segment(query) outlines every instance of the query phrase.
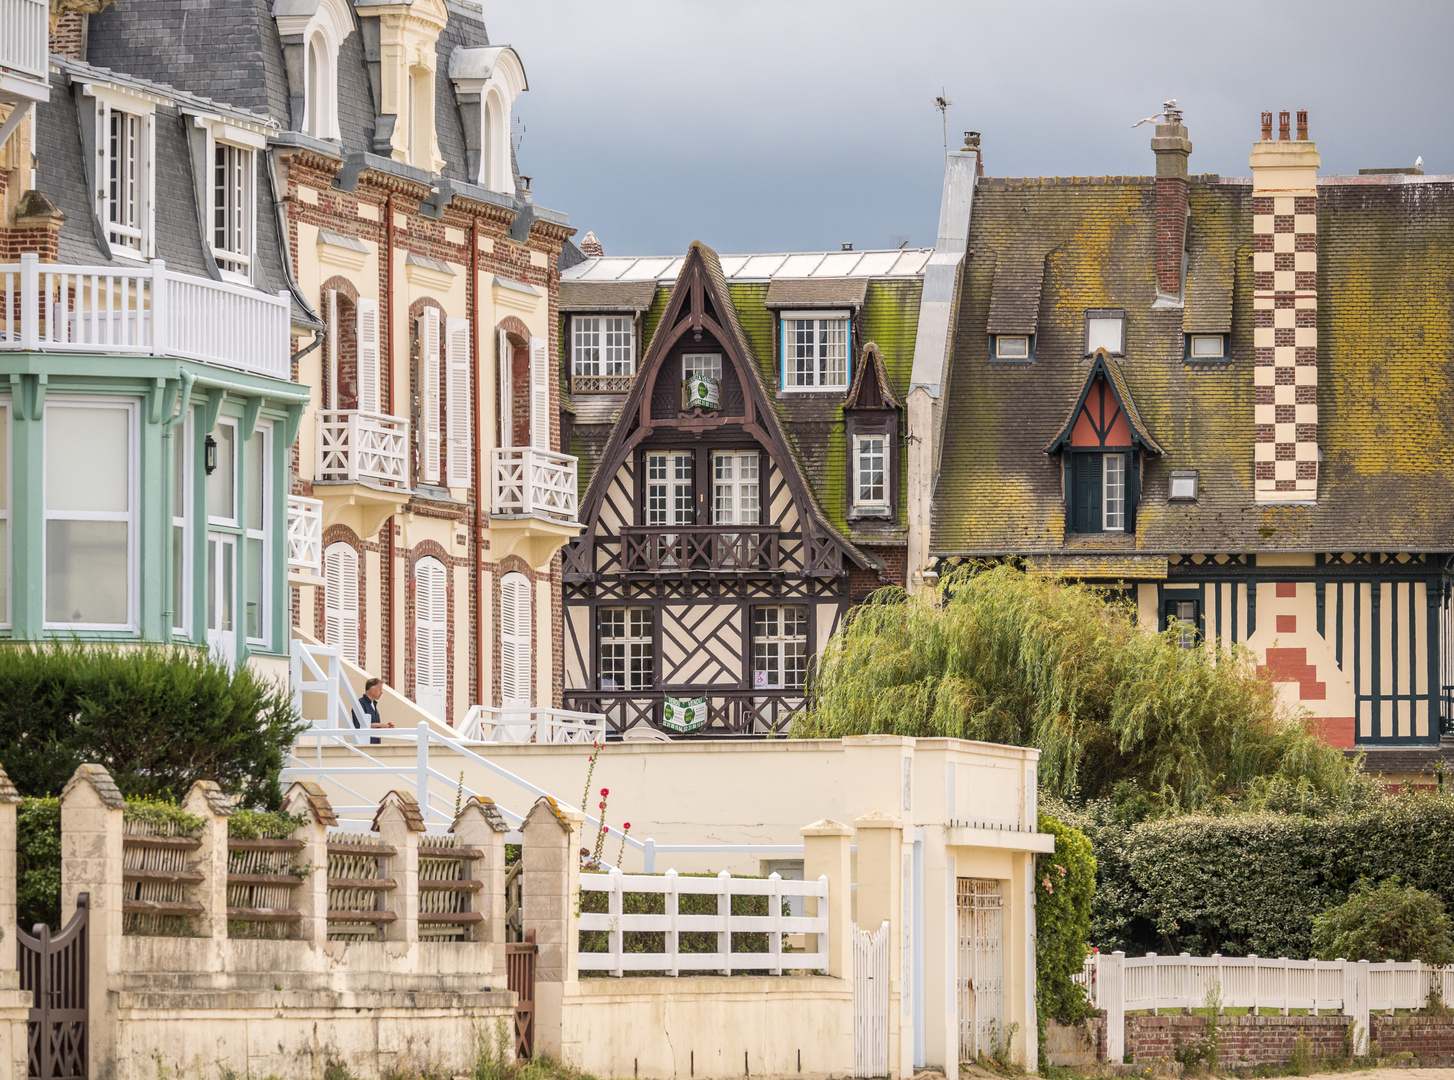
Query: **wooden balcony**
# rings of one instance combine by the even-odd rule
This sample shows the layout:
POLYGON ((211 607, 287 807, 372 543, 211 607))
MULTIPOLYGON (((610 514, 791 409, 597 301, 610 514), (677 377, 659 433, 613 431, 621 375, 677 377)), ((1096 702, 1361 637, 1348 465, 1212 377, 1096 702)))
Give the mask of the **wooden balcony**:
POLYGON ((533 567, 542 567, 563 546, 581 531, 577 519, 578 497, 577 458, 538 447, 513 447, 491 450, 491 546, 501 557, 515 552, 533 567))
MULTIPOLYGON (((808 701, 801 690, 773 691, 714 691, 710 688, 672 688, 670 692, 677 698, 707 697, 708 716, 704 727, 686 738, 701 736, 763 736, 787 733, 795 719, 806 712, 808 701)), ((632 728, 646 727, 661 730, 665 691, 605 691, 567 690, 562 698, 565 708, 604 716, 608 731, 622 736, 632 728)))
POLYGON ((284 380, 291 379, 290 334, 290 303, 285 292, 270 296, 250 288, 168 271, 162 259, 137 267, 43 264, 29 252, 17 264, 0 264, 0 350, 47 351, 179 357, 284 380))
POLYGON ((317 456, 313 491, 324 502, 323 527, 344 522, 362 538, 374 535, 383 521, 405 504, 412 495, 408 472, 409 422, 402 418, 350 410, 319 410, 316 437, 317 456))
POLYGON ((741 525, 685 528, 629 527, 622 529, 622 570, 627 573, 678 574, 699 572, 712 573, 775 573, 781 571, 779 537, 777 529, 744 529, 741 525))
POLYGON ((48 100, 49 27, 48 21, 49 7, 47 0, 0 0, 0 100, 21 103, 48 100))
POLYGON ((316 578, 322 573, 323 504, 321 500, 289 495, 287 502, 287 525, 288 569, 290 574, 316 578))

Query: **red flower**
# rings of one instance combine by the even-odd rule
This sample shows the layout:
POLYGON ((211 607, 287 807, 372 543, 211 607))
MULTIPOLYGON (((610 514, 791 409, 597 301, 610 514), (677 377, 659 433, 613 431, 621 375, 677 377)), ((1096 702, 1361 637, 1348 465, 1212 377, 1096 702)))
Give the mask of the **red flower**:
POLYGON ((598 808, 605 809, 606 803, 604 800, 598 803, 598 808))
POLYGON ((631 826, 630 821, 622 823, 625 830, 629 830, 631 826))
POLYGON ((603 787, 600 791, 601 797, 607 797, 609 794, 609 790, 603 787))
POLYGON ((603 828, 603 833, 609 833, 609 826, 607 826, 603 825, 602 830, 603 828))

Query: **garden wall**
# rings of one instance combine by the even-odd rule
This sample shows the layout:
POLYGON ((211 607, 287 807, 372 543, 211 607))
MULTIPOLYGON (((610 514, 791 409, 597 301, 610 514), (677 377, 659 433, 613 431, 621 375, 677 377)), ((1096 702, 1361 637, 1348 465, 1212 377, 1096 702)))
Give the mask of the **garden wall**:
POLYGON ((1373 1041, 1377 1044, 1379 1057, 1387 1059, 1406 1053, 1412 1054, 1416 1064, 1426 1067, 1454 1067, 1454 1016, 1396 1016, 1378 1015, 1370 1018, 1373 1041))
MULTIPOLYGON (((1219 1065, 1223 1068, 1251 1068, 1286 1065, 1291 1059, 1299 1036, 1307 1036, 1312 1060, 1335 1060, 1347 1057, 1347 1036, 1350 1020, 1345 1016, 1242 1016, 1221 1016, 1217 1020, 1219 1065)), ((1207 1017, 1193 1015, 1126 1016, 1126 1048, 1137 1065, 1176 1061, 1178 1052, 1207 1038, 1207 1017)))

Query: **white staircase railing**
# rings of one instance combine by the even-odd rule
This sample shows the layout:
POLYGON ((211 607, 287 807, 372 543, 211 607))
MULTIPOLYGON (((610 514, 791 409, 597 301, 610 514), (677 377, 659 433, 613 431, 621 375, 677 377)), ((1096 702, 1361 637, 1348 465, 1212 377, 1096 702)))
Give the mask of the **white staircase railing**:
POLYGON ((311 720, 311 728, 356 731, 354 711, 358 699, 347 677, 340 649, 336 646, 316 645, 293 638, 290 659, 290 685, 294 705, 301 717, 304 712, 303 694, 318 694, 323 696, 326 710, 325 718, 311 720))
POLYGON ((605 715, 551 708, 523 707, 495 708, 473 705, 458 728, 460 739, 500 743, 560 743, 589 744, 606 741, 608 728, 605 715))

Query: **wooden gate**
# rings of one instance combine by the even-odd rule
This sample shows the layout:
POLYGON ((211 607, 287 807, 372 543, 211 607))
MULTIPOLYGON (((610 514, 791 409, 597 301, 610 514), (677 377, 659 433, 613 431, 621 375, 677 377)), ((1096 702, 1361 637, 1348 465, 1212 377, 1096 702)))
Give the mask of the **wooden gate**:
POLYGON ((854 1043, 854 1077, 885 1077, 889 1075, 888 1061, 889 985, 889 923, 885 920, 874 934, 870 935, 855 923, 852 929, 852 956, 854 1043))
POLYGON ((1003 1049, 1003 1015, 1002 894, 1000 881, 960 878, 957 882, 957 914, 958 940, 956 977, 958 1005, 960 1061, 974 1061, 981 1055, 993 1056, 1003 1049))
POLYGON ((89 894, 78 895, 76 912, 64 930, 52 937, 48 926, 40 924, 35 935, 17 931, 20 988, 31 991, 34 1001, 28 1017, 28 1080, 87 1080, 88 1044, 88 954, 89 894))
POLYGON ((532 1060, 535 1038, 535 990, 537 951, 534 928, 524 931, 524 942, 507 944, 506 952, 507 966, 507 987, 519 996, 515 1014, 515 1054, 518 1061, 532 1060))

